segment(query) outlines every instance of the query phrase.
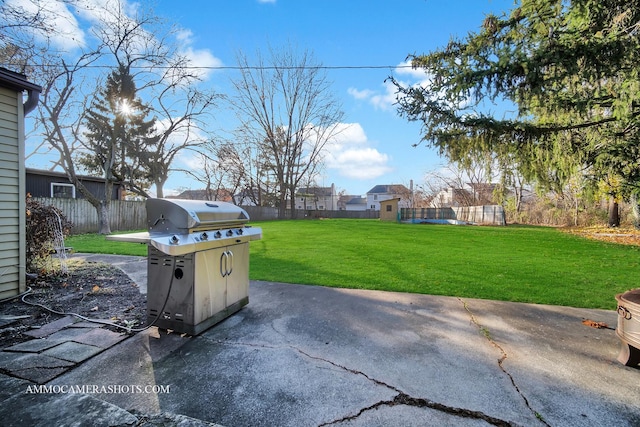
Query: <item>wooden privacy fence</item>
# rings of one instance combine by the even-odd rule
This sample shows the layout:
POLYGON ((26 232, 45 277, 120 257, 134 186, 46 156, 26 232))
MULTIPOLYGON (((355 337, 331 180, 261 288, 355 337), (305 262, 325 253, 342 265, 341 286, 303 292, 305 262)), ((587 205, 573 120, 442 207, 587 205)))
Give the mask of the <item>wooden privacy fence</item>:
MULTIPOLYGON (((371 210, 362 211, 330 210, 313 210, 297 209, 293 219, 313 219, 330 218, 353 219, 380 219, 380 212, 371 210)), ((246 206, 241 207, 247 211, 251 221, 278 220, 278 209, 271 207, 246 206)), ((284 219, 291 219, 291 211, 287 208, 284 219)))
MULTIPOLYGON (((99 225, 97 211, 86 199, 75 199, 34 197, 33 199, 45 205, 51 205, 61 210, 74 225, 72 234, 93 233, 99 232, 99 225)), ((112 200, 109 212, 111 231, 146 230, 147 226, 146 206, 144 201, 130 201, 112 200)), ((379 218, 379 211, 322 211, 296 210, 296 219, 337 218, 348 218, 375 219, 379 218)), ((249 215, 251 221, 278 220, 278 212, 277 208, 251 206, 243 207, 249 215)), ((290 218, 290 214, 287 210, 286 219, 290 218)))
MULTIPOLYGON (((61 210, 69 220, 73 223, 74 227, 72 231, 73 234, 92 233, 98 232, 99 228, 98 214, 95 208, 85 199, 47 198, 35 197, 32 199, 46 205, 51 205, 61 210)), ((116 231, 147 229, 145 201, 129 201, 113 200, 110 205, 109 214, 111 230, 116 231)))
POLYGON ((402 208, 400 211, 400 221, 423 220, 454 220, 486 225, 506 225, 506 217, 503 207, 499 205, 486 205, 482 206, 451 207, 439 208, 402 208))

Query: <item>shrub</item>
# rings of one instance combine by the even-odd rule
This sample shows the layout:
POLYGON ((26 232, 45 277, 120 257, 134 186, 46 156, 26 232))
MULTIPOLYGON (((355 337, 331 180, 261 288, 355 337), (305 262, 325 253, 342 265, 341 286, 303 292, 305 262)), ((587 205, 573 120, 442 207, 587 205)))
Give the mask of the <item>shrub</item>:
POLYGON ((56 246, 60 244, 63 238, 69 235, 72 227, 71 223, 61 211, 53 206, 43 204, 32 199, 28 193, 26 201, 26 271, 32 273, 38 273, 46 270, 52 254, 56 252, 56 246))

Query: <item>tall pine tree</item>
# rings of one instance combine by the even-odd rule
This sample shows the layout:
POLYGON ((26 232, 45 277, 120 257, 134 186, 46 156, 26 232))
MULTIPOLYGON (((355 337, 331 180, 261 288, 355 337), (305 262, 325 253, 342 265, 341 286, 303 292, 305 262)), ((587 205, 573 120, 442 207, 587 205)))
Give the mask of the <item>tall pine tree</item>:
POLYGON ((113 195, 114 182, 122 183, 129 191, 147 196, 146 191, 152 181, 152 171, 146 166, 150 163, 145 161, 154 155, 159 137, 155 131, 155 118, 147 119, 151 109, 137 97, 135 82, 128 66, 122 65, 108 75, 105 86, 96 95, 87 114, 85 122, 86 128, 84 145, 85 149, 78 157, 78 161, 88 172, 101 175, 105 180, 104 192, 97 205, 92 202, 99 212, 100 222, 100 233, 109 234, 110 230, 107 214, 109 205, 113 195))
MULTIPOLYGON (((640 134, 640 81, 639 77, 640 43, 638 36, 640 17, 640 0, 521 0, 509 16, 487 16, 479 32, 469 34, 464 40, 453 40, 444 48, 425 55, 411 57, 414 68, 423 68, 431 80, 428 87, 406 87, 397 81, 399 111, 409 119, 423 122, 423 140, 454 161, 476 152, 489 152, 501 158, 516 162, 524 175, 549 187, 561 186, 576 172, 584 173, 595 186, 608 181, 607 191, 615 208, 615 202, 640 192, 640 160, 638 147, 640 134), (506 117, 497 105, 514 106, 515 114, 506 117)), ((617 225, 614 208, 610 224, 617 225)))

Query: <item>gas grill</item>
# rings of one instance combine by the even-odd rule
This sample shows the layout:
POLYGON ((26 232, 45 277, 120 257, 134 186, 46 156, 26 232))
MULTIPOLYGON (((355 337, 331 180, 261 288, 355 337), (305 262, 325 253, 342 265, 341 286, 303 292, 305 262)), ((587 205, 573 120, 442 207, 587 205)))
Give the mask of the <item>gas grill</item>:
POLYGON ((107 236, 108 240, 148 243, 147 322, 154 322, 157 327, 195 335, 235 313, 248 303, 249 269, 249 241, 261 239, 261 229, 246 225, 250 218, 244 209, 227 202, 171 199, 148 199, 146 204, 148 232, 107 236))

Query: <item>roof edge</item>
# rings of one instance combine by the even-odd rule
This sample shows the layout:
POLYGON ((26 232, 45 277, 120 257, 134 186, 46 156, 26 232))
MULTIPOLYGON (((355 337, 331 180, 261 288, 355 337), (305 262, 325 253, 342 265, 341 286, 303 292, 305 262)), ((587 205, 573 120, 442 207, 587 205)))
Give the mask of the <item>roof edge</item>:
POLYGON ((27 80, 26 76, 22 74, 8 70, 8 69, 0 67, 0 85, 7 87, 11 89, 23 91, 24 90, 40 92, 42 91, 42 87, 31 82, 27 80))

